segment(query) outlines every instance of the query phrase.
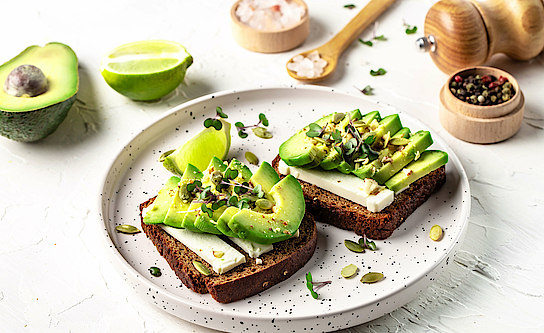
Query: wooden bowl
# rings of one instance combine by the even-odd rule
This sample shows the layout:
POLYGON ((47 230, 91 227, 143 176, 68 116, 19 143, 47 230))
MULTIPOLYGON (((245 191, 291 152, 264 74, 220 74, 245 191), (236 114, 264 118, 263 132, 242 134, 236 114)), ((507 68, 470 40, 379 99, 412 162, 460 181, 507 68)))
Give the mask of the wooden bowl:
POLYGON ((293 26, 284 29, 271 31, 259 30, 251 28, 240 21, 236 14, 236 9, 241 1, 237 1, 233 6, 231 10, 232 30, 233 36, 237 43, 246 49, 257 52, 266 53, 276 53, 291 50, 302 44, 308 35, 309 31, 309 15, 307 5, 301 0, 291 0, 304 7, 305 13, 301 20, 293 26))
POLYGON ((481 66, 463 69, 452 74, 440 92, 439 118, 443 127, 454 136, 460 139, 468 142, 485 144, 503 141, 514 135, 519 129, 521 125, 523 117, 525 102, 524 96, 517 81, 513 76, 506 72, 497 68, 481 66), (464 77, 477 74, 484 75, 492 75, 498 78, 501 76, 508 78, 514 89, 515 93, 512 99, 504 103, 492 106, 483 106, 475 105, 459 100, 450 90, 449 85, 453 78, 457 75, 464 77))

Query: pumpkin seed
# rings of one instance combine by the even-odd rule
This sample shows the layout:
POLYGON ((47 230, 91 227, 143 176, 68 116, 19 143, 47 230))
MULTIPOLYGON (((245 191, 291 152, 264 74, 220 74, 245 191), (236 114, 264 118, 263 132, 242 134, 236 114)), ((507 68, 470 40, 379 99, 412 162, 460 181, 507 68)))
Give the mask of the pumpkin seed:
POLYGON ((442 240, 441 239, 443 235, 443 231, 442 228, 438 225, 434 225, 431 229, 430 232, 430 236, 431 240, 436 241, 442 240))
POLYGON ((165 161, 166 157, 173 153, 176 150, 174 149, 167 151, 160 155, 158 159, 158 161, 162 163, 163 162, 165 161))
POLYGON ((258 165, 259 164, 259 160, 256 156, 256 155, 251 152, 247 151, 245 154, 245 157, 248 162, 249 163, 254 165, 258 165))
POLYGON ((126 224, 117 226, 116 227, 115 229, 119 232, 127 234, 135 234, 141 232, 139 229, 134 226, 126 224))
POLYGON ((213 251, 213 253, 214 257, 218 258, 222 258, 224 254, 224 252, 222 251, 213 251))
POLYGON ((260 127, 254 127, 256 128, 252 128, 253 133, 259 138, 268 139, 272 138, 273 136, 266 128, 260 127))
POLYGON ((208 276, 212 273, 210 271, 205 265, 198 261, 193 261, 193 266, 202 274, 206 276, 208 276))
POLYGON ((347 266, 346 265, 343 269, 342 267, 341 273, 342 277, 347 278, 349 278, 356 274, 356 273, 358 269, 356 265, 352 264, 351 264, 347 266))
POLYGON ((185 202, 188 202, 192 197, 188 190, 186 185, 184 183, 180 188, 178 192, 178 195, 181 200, 185 202))
POLYGON ((390 144, 399 146, 408 144, 410 141, 409 139, 403 138, 394 138, 389 141, 390 144))
POLYGON ((350 251, 358 253, 363 253, 365 252, 364 247, 357 243, 350 240, 344 240, 344 243, 345 245, 350 251))
POLYGON ((325 139, 318 137, 314 137, 313 139, 320 143, 325 144, 327 144, 327 141, 325 139))
POLYGON ((270 200, 266 199, 258 199, 255 204, 258 208, 266 210, 271 209, 274 205, 270 200))
POLYGON ((388 143, 390 142, 391 136, 390 132, 388 132, 382 137, 384 141, 383 143, 383 147, 387 147, 388 143))
POLYGON ((213 172, 212 171, 211 178, 211 182, 215 185, 217 186, 218 185, 222 182, 223 178, 223 174, 219 171, 217 170, 213 172))
POLYGON ((157 267, 150 267, 149 270, 150 274, 156 277, 160 277, 162 274, 159 268, 157 267))
POLYGON ((333 115, 332 122, 332 123, 337 124, 345 118, 345 113, 336 113, 333 115))
POLYGON ((363 283, 367 283, 368 284, 377 282, 383 279, 384 275, 382 273, 376 272, 369 272, 362 277, 360 281, 363 283))

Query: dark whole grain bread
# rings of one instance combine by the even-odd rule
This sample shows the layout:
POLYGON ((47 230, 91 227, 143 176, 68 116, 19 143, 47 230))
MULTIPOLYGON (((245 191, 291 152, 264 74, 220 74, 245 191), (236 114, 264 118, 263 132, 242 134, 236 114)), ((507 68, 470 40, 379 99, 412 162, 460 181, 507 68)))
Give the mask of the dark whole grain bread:
POLYGON ((142 228, 147 236, 154 244, 161 256, 165 258, 172 269, 185 286, 198 293, 210 293, 213 299, 221 303, 228 303, 249 297, 263 291, 288 278, 305 265, 312 256, 315 250, 317 242, 317 231, 314 219, 310 213, 306 213, 299 228, 299 237, 293 237, 287 240, 273 244, 274 250, 260 255, 263 264, 257 264, 255 258, 250 258, 248 254, 226 237, 222 238, 246 257, 246 263, 238 266, 223 274, 218 274, 213 271, 211 266, 183 244, 163 230, 159 225, 145 224, 141 214, 142 209, 153 203, 154 197, 140 205, 140 215, 142 228), (195 269, 192 262, 196 260, 207 266, 212 274, 209 276, 205 276, 195 269))
MULTIPOLYGON (((303 188, 307 211, 318 217, 318 220, 346 230, 351 230, 361 236, 365 235, 371 239, 382 240, 388 238, 404 221, 436 191, 444 184, 446 179, 445 166, 442 166, 416 181, 403 191, 395 196, 393 203, 379 212, 373 213, 362 206, 312 184, 299 180, 303 188)), ((272 163, 273 168, 281 175, 278 170, 279 156, 276 156, 272 163)))

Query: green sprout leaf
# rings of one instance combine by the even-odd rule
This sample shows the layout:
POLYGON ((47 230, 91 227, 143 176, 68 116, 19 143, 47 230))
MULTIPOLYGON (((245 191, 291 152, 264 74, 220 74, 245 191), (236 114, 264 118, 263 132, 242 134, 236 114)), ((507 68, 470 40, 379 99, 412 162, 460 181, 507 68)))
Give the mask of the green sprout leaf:
POLYGON ((216 210, 223 206, 225 206, 227 204, 227 200, 226 199, 222 199, 222 200, 217 201, 213 203, 212 204, 211 208, 213 209, 211 210, 216 210))
POLYGON ((238 204, 238 200, 239 201, 237 196, 231 196, 228 200, 227 205, 230 206, 236 206, 237 208, 238 204))
POLYGON ((262 189, 262 187, 259 183, 258 186, 257 184, 253 190, 253 194, 257 195, 258 198, 262 198, 263 197, 265 193, 262 189))
POLYGON ((216 119, 214 121, 213 119, 212 126, 217 130, 221 130, 221 129, 223 125, 223 124, 220 120, 216 119))
POLYGON ((234 179, 239 176, 237 175, 239 174, 238 170, 234 169, 227 169, 224 174, 225 178, 228 179, 234 179))
POLYGON ((372 41, 365 41, 361 39, 358 40, 361 42, 361 43, 370 47, 374 46, 373 45, 372 41))
POLYGON ((241 122, 236 122, 235 125, 236 128, 243 128, 244 126, 245 125, 241 122))
POLYGON ((370 70, 370 75, 375 76, 380 76, 386 74, 386 70, 382 68, 380 68, 380 69, 376 71, 372 70, 370 70))
POLYGON ((224 118, 228 118, 228 115, 227 115, 223 112, 221 107, 216 107, 216 112, 219 117, 224 118))
POLYGON ((362 90, 361 91, 362 93, 366 95, 373 95, 373 88, 369 85, 368 85, 362 90))
POLYGON ((411 29, 409 25, 408 28, 405 30, 406 34, 415 34, 417 31, 417 26, 413 26, 411 29))
POLYGON ((343 8, 347 8, 351 10, 352 9, 356 8, 357 7, 353 4, 348 4, 343 6, 345 7, 343 8))
POLYGON ((238 136, 243 139, 248 137, 248 134, 246 133, 242 130, 238 131, 238 136))
POLYGON ((202 203, 201 208, 201 209, 203 213, 207 213, 210 218, 213 216, 213 210, 208 207, 205 203, 202 203))
POLYGON ((187 184, 186 188, 188 192, 192 192, 198 187, 202 186, 202 183, 199 181, 197 180, 192 183, 187 184))
POLYGON ((384 37, 384 35, 379 35, 381 36, 376 36, 372 39, 382 41, 386 41, 387 39, 388 38, 384 37))
POLYGON ((269 122, 265 115, 262 113, 259 114, 259 118, 260 122, 264 125, 263 126, 267 127, 269 124, 269 122))
POLYGON ((250 208, 249 203, 249 199, 245 198, 238 200, 237 207, 240 209, 248 209, 250 208))
POLYGON ((364 143, 368 145, 372 145, 375 141, 376 137, 375 135, 371 135, 365 139, 364 142, 364 143))
POLYGON ((318 297, 318 295, 313 289, 312 277, 311 272, 308 272, 306 275, 306 285, 310 292, 312 297, 315 299, 319 298, 318 297))
POLYGON ((204 126, 207 128, 211 127, 212 126, 213 126, 214 119, 212 118, 207 118, 204 122, 204 126))
POLYGON ((331 133, 331 136, 335 143, 335 144, 341 142, 342 140, 341 132, 337 129, 335 129, 335 131, 331 133))

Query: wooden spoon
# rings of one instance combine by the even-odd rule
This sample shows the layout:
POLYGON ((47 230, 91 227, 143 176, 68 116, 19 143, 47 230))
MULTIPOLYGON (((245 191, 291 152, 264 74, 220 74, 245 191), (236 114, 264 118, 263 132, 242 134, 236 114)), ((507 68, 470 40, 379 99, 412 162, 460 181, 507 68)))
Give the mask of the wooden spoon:
MULTIPOLYGON (((317 50, 321 58, 328 62, 322 74, 312 78, 302 77, 287 68, 287 71, 291 77, 306 83, 314 83, 323 80, 332 74, 337 65, 338 59, 345 49, 372 23, 389 7, 397 0, 371 0, 342 30, 327 43, 315 49, 301 53, 299 54, 306 57, 310 53, 317 50)), ((293 61, 294 57, 289 60, 287 64, 293 61)))

